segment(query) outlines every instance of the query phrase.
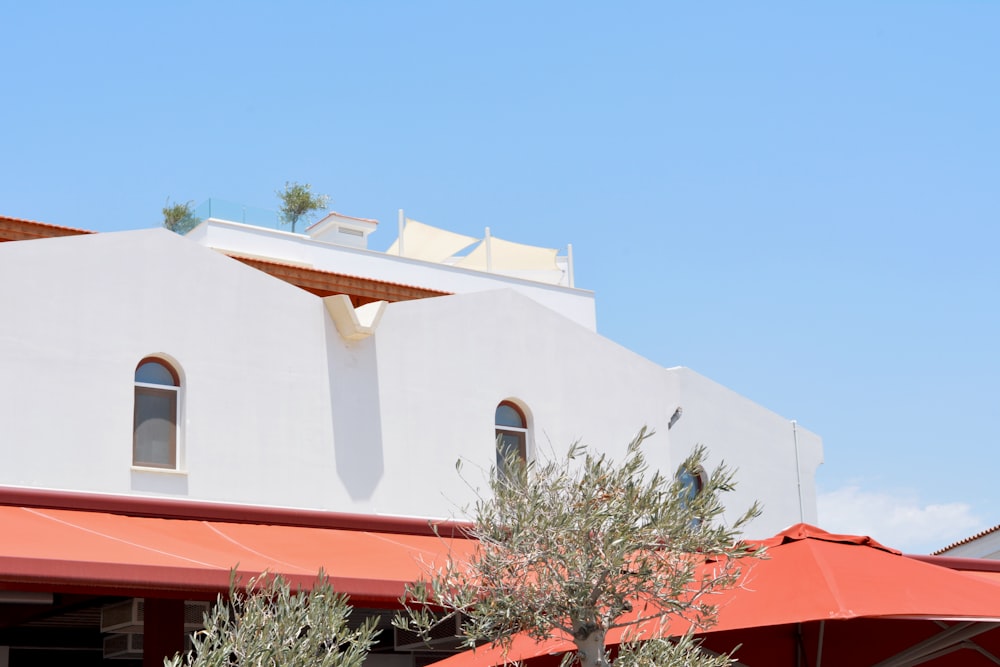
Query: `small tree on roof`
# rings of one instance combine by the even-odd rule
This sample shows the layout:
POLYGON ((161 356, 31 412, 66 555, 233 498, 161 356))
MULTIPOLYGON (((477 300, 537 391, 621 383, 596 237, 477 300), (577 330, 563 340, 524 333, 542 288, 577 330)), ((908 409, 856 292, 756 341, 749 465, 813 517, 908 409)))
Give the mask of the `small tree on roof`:
MULTIPOLYGON (((677 640, 662 639, 671 618, 682 617, 700 627, 710 627, 716 614, 709 594, 736 584, 740 561, 749 551, 737 538, 745 524, 760 512, 756 504, 730 526, 721 524, 721 494, 734 488, 732 472, 722 464, 705 480, 703 489, 693 495, 681 480, 650 470, 641 448, 650 433, 643 429, 628 446, 626 459, 620 464, 575 444, 562 462, 554 460, 526 464, 515 454, 505 460, 502 474, 491 470, 490 496, 476 501, 471 535, 481 542, 478 551, 465 563, 453 559, 406 589, 405 612, 396 616, 395 625, 425 635, 446 615, 461 614, 466 645, 489 642, 508 649, 515 635, 525 634, 540 641, 559 636, 575 643, 576 655, 568 654, 563 663, 577 659, 585 667, 607 667, 610 663, 606 645, 607 632, 616 628, 658 627, 651 640, 624 645, 616 662, 620 667, 649 665, 710 667, 730 664, 730 657, 702 654, 688 632, 677 640), (708 559, 716 561, 712 568, 699 567, 708 559)), ((699 445, 681 468, 700 471, 707 451, 699 445)))
POLYGON ((301 219, 317 211, 326 210, 330 198, 326 195, 312 194, 310 184, 301 184, 294 182, 286 182, 284 189, 276 192, 282 203, 279 209, 282 224, 291 224, 291 232, 295 232, 295 225, 301 219))
POLYGON ((200 221, 194 213, 191 201, 183 203, 170 203, 170 199, 168 198, 162 210, 163 218, 163 226, 167 229, 182 235, 185 234, 195 227, 200 221))
POLYGON ((349 621, 352 610, 345 595, 335 593, 323 572, 311 590, 293 593, 287 581, 280 576, 263 575, 248 582, 245 591, 233 577, 228 599, 219 597, 215 605, 204 617, 204 629, 192 636, 193 650, 164 660, 164 667, 228 667, 234 665, 249 667, 279 666, 296 667, 361 667, 378 632, 375 618, 369 618, 352 630, 349 621))

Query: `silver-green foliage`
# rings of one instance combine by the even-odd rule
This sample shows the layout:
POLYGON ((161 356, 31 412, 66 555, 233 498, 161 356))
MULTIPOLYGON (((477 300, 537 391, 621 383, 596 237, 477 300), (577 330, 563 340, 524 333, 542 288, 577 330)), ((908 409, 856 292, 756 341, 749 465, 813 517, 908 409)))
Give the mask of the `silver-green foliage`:
POLYGON ((703 651, 697 642, 689 633, 677 638, 669 639, 660 637, 643 641, 628 642, 622 645, 614 663, 615 667, 665 667, 669 666, 700 667, 727 667, 733 663, 732 654, 713 654, 703 651))
POLYGON ((250 581, 244 589, 233 580, 227 601, 220 596, 213 608, 204 617, 204 629, 193 635, 193 651, 164 660, 165 667, 216 667, 237 665, 241 667, 361 667, 376 636, 375 619, 368 619, 352 630, 349 621, 352 610, 345 595, 336 593, 325 576, 321 573, 311 590, 294 592, 283 577, 263 575, 250 581))
MULTIPOLYGON (((630 444, 621 464, 574 444, 565 459, 523 463, 514 455, 505 461, 502 475, 492 470, 489 493, 475 503, 472 533, 481 546, 467 562, 453 559, 406 590, 406 613, 396 615, 395 624, 425 634, 446 613, 463 615, 467 645, 487 641, 507 648, 515 635, 526 634, 538 640, 559 637, 574 641, 581 664, 591 667, 607 665, 606 633, 613 628, 635 629, 639 623, 663 629, 655 634, 668 635, 670 619, 682 617, 700 627, 711 627, 716 613, 711 594, 735 584, 747 549, 738 538, 746 523, 760 512, 755 505, 730 525, 723 523, 721 495, 734 488, 733 472, 722 464, 708 476, 702 491, 692 498, 681 481, 650 468, 641 447, 650 434, 644 428, 630 444), (708 560, 714 561, 711 568, 699 567, 708 560)), ((727 658, 700 656, 690 640, 659 643, 629 655, 623 665, 728 665, 727 658), (658 651, 652 664, 644 660, 642 651, 658 651)), ((682 465, 690 470, 701 470, 707 454, 700 445, 682 465)))
POLYGON ((194 213, 191 202, 170 204, 169 198, 162 210, 163 218, 163 226, 167 229, 182 235, 194 228, 200 221, 194 213))
POLYGON ((286 182, 284 189, 276 192, 281 202, 279 210, 281 223, 291 225, 291 231, 294 232, 296 223, 304 217, 309 215, 313 212, 326 209, 330 198, 326 195, 312 194, 311 184, 301 184, 294 182, 286 182))

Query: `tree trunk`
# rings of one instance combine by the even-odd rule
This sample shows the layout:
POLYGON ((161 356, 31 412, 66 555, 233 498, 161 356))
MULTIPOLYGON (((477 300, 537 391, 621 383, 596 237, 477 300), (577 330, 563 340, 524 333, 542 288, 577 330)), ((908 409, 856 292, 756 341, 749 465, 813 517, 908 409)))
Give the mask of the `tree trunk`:
POLYGON ((603 629, 596 629, 584 638, 577 637, 573 639, 576 645, 581 667, 611 667, 606 657, 605 639, 606 631, 603 629))

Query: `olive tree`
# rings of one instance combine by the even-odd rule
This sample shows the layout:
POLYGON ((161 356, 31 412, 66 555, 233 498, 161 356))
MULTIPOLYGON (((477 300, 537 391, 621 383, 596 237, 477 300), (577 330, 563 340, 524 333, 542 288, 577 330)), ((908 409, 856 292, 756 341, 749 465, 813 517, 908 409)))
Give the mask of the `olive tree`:
POLYGON ((169 198, 162 210, 163 220, 163 226, 167 229, 182 235, 194 228, 200 221, 194 213, 192 206, 192 202, 176 203, 171 204, 169 198))
MULTIPOLYGON (((666 475, 649 467, 642 445, 652 433, 643 428, 630 444, 621 463, 578 444, 571 447, 564 460, 554 459, 524 464, 515 454, 490 473, 489 492, 480 496, 474 505, 471 536, 479 540, 479 548, 465 560, 452 557, 406 589, 403 612, 395 616, 395 625, 425 635, 447 616, 460 615, 465 643, 470 647, 486 641, 507 649, 516 635, 527 635, 537 640, 561 637, 575 643, 576 654, 566 654, 565 663, 577 658, 584 667, 606 667, 611 663, 606 643, 608 632, 617 628, 638 638, 640 625, 647 641, 624 644, 615 663, 621 667, 688 665, 703 667, 730 664, 730 657, 702 654, 689 629, 710 627, 716 614, 711 594, 736 584, 743 559, 751 552, 738 538, 747 521, 760 513, 756 504, 729 525, 723 522, 721 496, 734 488, 733 471, 721 464, 705 477, 703 488, 694 495, 681 476, 666 475), (684 618, 682 636, 668 639, 670 620, 684 618)), ((706 448, 699 446, 682 465, 685 470, 701 471, 706 458, 706 448)))
POLYGON ((326 195, 320 195, 312 193, 310 184, 301 184, 294 182, 286 182, 284 189, 276 192, 281 202, 279 211, 282 224, 289 224, 293 233, 296 223, 301 219, 317 211, 326 209, 330 198, 326 195))
POLYGON ((220 596, 212 609, 204 617, 204 629, 192 636, 193 650, 164 660, 165 667, 328 667, 361 667, 376 636, 375 619, 371 617, 352 630, 349 621, 352 610, 345 595, 336 593, 321 572, 319 579, 309 591, 292 592, 288 582, 280 576, 263 575, 249 581, 244 590, 233 578, 227 600, 220 596))

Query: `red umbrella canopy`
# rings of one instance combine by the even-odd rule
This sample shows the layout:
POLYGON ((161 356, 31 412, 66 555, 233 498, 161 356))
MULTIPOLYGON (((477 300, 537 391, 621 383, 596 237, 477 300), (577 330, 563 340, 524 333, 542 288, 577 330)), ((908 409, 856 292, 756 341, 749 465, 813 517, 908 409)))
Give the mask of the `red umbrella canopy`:
POLYGON ((895 618, 1000 620, 1000 587, 973 576, 907 557, 867 537, 832 534, 807 524, 798 524, 759 544, 766 548, 766 558, 749 563, 741 585, 719 597, 719 621, 714 631, 810 621, 862 618, 895 618))
POLYGON ((743 665, 818 664, 878 665, 886 667, 1000 664, 989 656, 1000 651, 1000 631, 993 631, 1000 623, 1000 585, 975 576, 907 557, 867 537, 835 534, 801 523, 760 544, 767 547, 766 559, 751 564, 741 585, 720 597, 719 623, 703 636, 705 646, 723 652, 741 645, 736 655, 743 665))
MULTIPOLYGON (((707 648, 723 652, 742 644, 735 656, 745 665, 878 665, 885 667, 975 665, 985 652, 992 652, 1000 632, 991 631, 1000 624, 1000 584, 908 557, 867 537, 832 534, 807 524, 798 524, 758 544, 766 549, 763 559, 749 559, 739 586, 717 594, 718 624, 701 635, 707 648)), ((573 644, 561 638, 540 644, 520 637, 506 656, 493 649, 481 648, 437 663, 441 667, 500 664, 506 661, 536 659, 573 649, 573 644)), ((666 633, 679 634, 688 629, 684 622, 674 621, 666 633)), ((608 643, 620 642, 624 631, 609 632, 608 643)), ((639 633, 651 637, 658 629, 646 626, 639 633)))

